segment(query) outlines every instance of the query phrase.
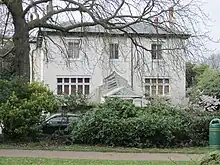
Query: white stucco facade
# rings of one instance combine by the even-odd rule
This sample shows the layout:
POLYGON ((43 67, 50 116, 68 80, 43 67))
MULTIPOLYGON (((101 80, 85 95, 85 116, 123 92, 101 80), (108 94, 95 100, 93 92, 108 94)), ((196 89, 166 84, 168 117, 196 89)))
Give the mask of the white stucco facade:
POLYGON ((104 83, 104 79, 114 72, 123 77, 126 81, 125 83, 138 95, 145 99, 145 78, 154 79, 164 79, 163 82, 168 81, 169 89, 168 93, 159 97, 164 97, 169 98, 172 103, 177 104, 181 103, 185 98, 185 60, 183 51, 175 48, 175 44, 182 43, 182 39, 176 38, 163 38, 159 36, 155 37, 138 36, 134 37, 139 46, 138 48, 128 37, 121 35, 116 35, 108 36, 89 33, 85 35, 79 35, 75 32, 74 32, 62 37, 55 33, 50 33, 50 39, 48 39, 44 42, 43 46, 37 49, 32 48, 33 53, 32 56, 33 62, 32 67, 32 71, 33 80, 42 81, 49 86, 49 87, 56 95, 58 88, 57 78, 69 78, 68 82, 75 78, 89 78, 89 97, 93 100, 99 102, 103 99, 103 92, 101 87, 104 83), (68 58, 67 53, 67 49, 65 44, 69 41, 74 41, 76 40, 80 42, 79 53, 79 58, 68 58), (162 59, 152 59, 151 51, 152 45, 154 43, 162 45, 162 59), (114 43, 118 44, 118 59, 109 59, 109 44, 114 43))

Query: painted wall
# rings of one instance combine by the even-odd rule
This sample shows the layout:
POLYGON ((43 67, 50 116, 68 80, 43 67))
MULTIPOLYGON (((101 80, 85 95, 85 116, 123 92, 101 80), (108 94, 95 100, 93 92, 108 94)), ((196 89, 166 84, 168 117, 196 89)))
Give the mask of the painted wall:
POLYGON ((73 37, 73 36, 62 38, 58 36, 51 36, 51 40, 46 40, 46 49, 45 45, 34 53, 34 71, 35 69, 34 78, 37 80, 43 80, 45 84, 48 84, 55 94, 57 89, 56 78, 59 77, 91 77, 91 82, 90 91, 91 95, 96 101, 100 101, 98 96, 99 88, 103 83, 103 79, 114 71, 126 79, 130 85, 132 85, 131 78, 133 74, 133 88, 136 93, 144 95, 144 87, 143 83, 144 77, 153 77, 157 78, 162 77, 166 77, 170 79, 170 98, 172 102, 176 104, 181 102, 182 99, 185 98, 185 69, 184 54, 179 50, 166 50, 169 49, 173 49, 178 40, 164 40, 141 38, 137 38, 138 44, 149 50, 138 47, 131 43, 131 40, 125 37, 99 37, 89 36, 85 38, 73 37), (80 40, 80 55, 79 59, 68 59, 65 44, 65 40, 76 40, 74 39, 80 40), (152 43, 162 43, 164 51, 162 53, 164 60, 160 61, 152 61, 150 51, 152 43), (109 43, 119 43, 119 59, 109 59, 109 43), (133 66, 131 61, 133 58, 133 66), (133 67, 133 73, 132 70, 132 65, 133 67))

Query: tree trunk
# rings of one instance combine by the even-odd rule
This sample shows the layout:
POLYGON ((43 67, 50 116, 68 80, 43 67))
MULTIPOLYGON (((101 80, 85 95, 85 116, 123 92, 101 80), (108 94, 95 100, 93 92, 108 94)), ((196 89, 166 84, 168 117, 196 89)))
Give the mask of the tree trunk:
POLYGON ((13 22, 15 30, 13 37, 14 47, 14 54, 15 56, 14 61, 15 73, 16 75, 24 78, 26 82, 30 81, 30 68, 29 53, 30 49, 29 38, 29 31, 27 23, 25 19, 22 15, 23 13, 22 1, 20 0, 15 0, 12 2, 10 2, 6 4, 6 5, 11 13, 12 14, 13 22))

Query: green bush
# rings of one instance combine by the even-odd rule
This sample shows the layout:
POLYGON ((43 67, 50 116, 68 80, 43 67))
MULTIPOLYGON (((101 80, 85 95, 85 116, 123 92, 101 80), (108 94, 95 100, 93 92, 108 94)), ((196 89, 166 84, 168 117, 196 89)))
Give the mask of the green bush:
POLYGON ((56 101, 53 95, 43 84, 34 82, 29 84, 24 82, 21 78, 16 78, 11 81, 0 80, 1 97, 0 106, 0 115, 1 113, 0 119, 4 126, 3 131, 4 135, 7 139, 18 140, 23 140, 32 139, 36 138, 38 131, 38 124, 40 123, 42 111, 51 112, 56 109, 56 101))
POLYGON ((204 156, 200 163, 200 165, 211 165, 220 164, 220 153, 218 152, 213 152, 208 155, 204 156))
POLYGON ((113 146, 146 147, 170 147, 185 146, 206 145, 208 141, 208 125, 213 116, 207 113, 192 111, 194 110, 185 110, 177 108, 161 103, 153 103, 144 108, 138 108, 128 101, 117 99, 109 99, 94 110, 88 112, 79 120, 71 125, 72 132, 71 136, 73 143, 88 144, 94 145, 95 144, 100 144, 113 146))
POLYGON ((89 110, 95 107, 95 104, 94 104, 90 102, 89 101, 86 96, 79 94, 75 93, 77 94, 67 95, 57 96, 57 101, 59 106, 62 107, 62 111, 67 112, 80 113, 84 113, 89 110))

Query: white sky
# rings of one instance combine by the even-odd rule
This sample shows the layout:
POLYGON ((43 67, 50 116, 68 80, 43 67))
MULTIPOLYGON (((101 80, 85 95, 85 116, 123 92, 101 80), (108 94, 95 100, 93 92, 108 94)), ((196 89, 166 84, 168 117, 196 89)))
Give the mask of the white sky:
MULTIPOLYGON (((208 29, 210 32, 210 37, 211 37, 215 40, 219 40, 220 38, 220 0, 202 0, 202 2, 204 2, 203 8, 205 13, 208 15, 211 20, 208 24, 209 25, 208 29)), ((214 53, 220 53, 220 41, 219 43, 209 42, 207 46, 210 49, 214 49, 213 52, 214 53)))

